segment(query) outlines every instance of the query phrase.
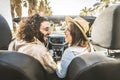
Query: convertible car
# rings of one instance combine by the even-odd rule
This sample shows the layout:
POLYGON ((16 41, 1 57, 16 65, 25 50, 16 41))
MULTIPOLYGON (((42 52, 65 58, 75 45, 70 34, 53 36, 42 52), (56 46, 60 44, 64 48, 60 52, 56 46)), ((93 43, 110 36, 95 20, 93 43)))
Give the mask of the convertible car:
MULTIPOLYGON (((47 73, 39 62, 39 61, 32 57, 24 54, 19 54, 19 52, 17 52, 7 51, 8 46, 12 38, 12 35, 8 24, 4 17, 1 14, 0 17, 0 80, 120 80, 120 51, 119 53, 120 47, 120 5, 113 5, 113 6, 106 8, 106 10, 101 13, 94 21, 91 25, 93 25, 91 27, 92 31, 90 36, 87 36, 92 40, 90 40, 92 44, 103 48, 107 50, 105 51, 99 51, 95 50, 95 52, 89 53, 84 54, 75 58, 71 63, 68 69, 68 71, 66 77, 63 79, 58 78, 56 75, 56 73, 52 74, 47 73)), ((65 48, 67 48, 67 44, 64 40, 64 35, 52 34, 49 37, 48 49, 51 50, 53 50, 55 60, 60 60, 60 59, 65 48)))

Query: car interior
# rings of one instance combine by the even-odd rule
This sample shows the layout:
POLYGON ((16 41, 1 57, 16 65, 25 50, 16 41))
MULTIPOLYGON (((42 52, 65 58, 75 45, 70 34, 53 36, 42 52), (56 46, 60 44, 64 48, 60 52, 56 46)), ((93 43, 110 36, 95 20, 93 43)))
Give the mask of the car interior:
MULTIPOLYGON (((113 6, 112 6, 103 11, 95 20, 91 28, 92 28, 91 37, 92 44, 99 46, 106 49, 107 50, 106 52, 102 51, 101 52, 97 51, 89 53, 84 54, 79 56, 72 60, 71 64, 69 66, 68 71, 66 76, 63 80, 120 80, 120 59, 119 61, 120 55, 120 51, 119 53, 120 45, 120 22, 120 5, 115 5, 113 6)), ((18 52, 8 51, 7 50, 9 44, 12 39, 12 34, 8 24, 4 17, 1 14, 0 16, 0 79, 2 80, 62 80, 60 79, 56 77, 56 74, 49 74, 47 73, 39 62, 39 61, 32 57, 18 52)), ((59 38, 56 40, 56 36, 55 38, 55 42, 56 41, 59 41, 54 43, 54 40, 53 40, 51 44, 52 48, 55 46, 59 46, 54 44, 56 43, 62 42, 60 41, 58 40, 59 38)), ((52 40, 54 37, 51 37, 52 40)), ((63 38, 62 41, 64 41, 63 38)))

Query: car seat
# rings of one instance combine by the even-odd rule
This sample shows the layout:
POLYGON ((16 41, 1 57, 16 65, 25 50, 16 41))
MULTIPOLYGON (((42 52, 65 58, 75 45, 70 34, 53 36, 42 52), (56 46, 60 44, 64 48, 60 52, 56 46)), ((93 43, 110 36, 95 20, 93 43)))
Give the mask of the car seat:
POLYGON ((68 71, 65 80, 120 80, 120 60, 117 58, 120 58, 120 56, 119 55, 115 56, 117 55, 115 54, 120 54, 120 52, 115 53, 117 52, 112 53, 112 57, 111 54, 109 51, 109 50, 119 50, 120 48, 120 5, 114 5, 110 7, 109 7, 106 9, 97 17, 92 26, 92 32, 91 36, 93 44, 94 44, 107 49, 108 51, 109 52, 97 52, 87 53, 79 56, 74 59, 71 63, 68 69, 68 71))
POLYGON ((12 36, 10 28, 5 18, 1 15, 0 16, 0 50, 7 50, 8 49, 8 45, 10 42, 12 38, 12 36))
POLYGON ((68 69, 68 70, 65 80, 120 80, 120 61, 116 59, 107 57, 107 56, 99 54, 100 53, 93 53, 91 54, 87 53, 75 58, 71 63, 68 69))
POLYGON ((6 51, 7 52, 0 52, 0 80, 46 80, 45 77, 45 72, 42 66, 39 62, 39 61, 32 57, 24 54, 23 53, 6 51))

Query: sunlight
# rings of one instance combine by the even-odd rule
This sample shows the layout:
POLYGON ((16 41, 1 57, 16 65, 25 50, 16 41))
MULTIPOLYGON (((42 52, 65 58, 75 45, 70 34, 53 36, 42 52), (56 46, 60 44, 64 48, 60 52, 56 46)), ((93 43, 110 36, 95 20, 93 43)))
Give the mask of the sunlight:
POLYGON ((94 4, 100 0, 50 0, 50 5, 52 9, 53 13, 53 15, 79 15, 81 10, 82 9, 86 6, 87 7, 92 7, 93 5, 94 4))

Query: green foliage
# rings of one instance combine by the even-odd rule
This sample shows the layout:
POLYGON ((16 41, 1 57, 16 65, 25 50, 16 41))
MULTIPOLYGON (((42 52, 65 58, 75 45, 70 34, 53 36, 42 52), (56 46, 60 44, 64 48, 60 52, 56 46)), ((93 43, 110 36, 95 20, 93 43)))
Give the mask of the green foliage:
POLYGON ((92 15, 92 16, 96 14, 100 13, 106 8, 110 6, 110 4, 113 4, 120 3, 120 0, 100 0, 99 2, 95 3, 92 7, 88 8, 86 7, 81 10, 80 15, 81 16, 88 16, 92 15))

